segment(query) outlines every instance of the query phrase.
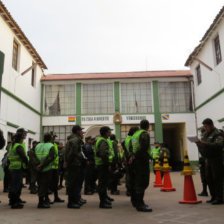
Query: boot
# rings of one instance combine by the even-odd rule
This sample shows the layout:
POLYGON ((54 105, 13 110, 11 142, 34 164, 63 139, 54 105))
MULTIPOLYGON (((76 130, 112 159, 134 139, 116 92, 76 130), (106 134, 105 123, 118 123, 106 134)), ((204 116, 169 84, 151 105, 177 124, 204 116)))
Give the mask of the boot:
POLYGON ((100 195, 100 201, 99 208, 107 209, 111 209, 112 208, 112 204, 110 200, 109 201, 108 196, 102 195, 100 195))
POLYGON ((73 209, 80 209, 80 205, 76 202, 75 201, 73 197, 69 196, 68 199, 68 203, 67 207, 73 209))
POLYGON ((145 204, 143 199, 144 195, 144 193, 139 193, 137 194, 136 195, 136 203, 137 201, 136 206, 136 210, 142 212, 152 212, 152 208, 151 208, 147 205, 145 204))
POLYGON ((54 203, 64 203, 64 200, 60 199, 58 195, 58 191, 55 191, 54 196, 54 203))
POLYGON ((208 196, 207 188, 207 184, 203 184, 203 189, 201 193, 197 195, 200 196, 208 196))
POLYGON ((11 195, 11 208, 14 209, 22 209, 24 206, 23 205, 19 203, 19 196, 18 198, 17 194, 13 193, 11 195))
POLYGON ((45 209, 50 208, 50 204, 49 203, 45 203, 44 201, 44 197, 39 197, 39 202, 37 208, 45 209))

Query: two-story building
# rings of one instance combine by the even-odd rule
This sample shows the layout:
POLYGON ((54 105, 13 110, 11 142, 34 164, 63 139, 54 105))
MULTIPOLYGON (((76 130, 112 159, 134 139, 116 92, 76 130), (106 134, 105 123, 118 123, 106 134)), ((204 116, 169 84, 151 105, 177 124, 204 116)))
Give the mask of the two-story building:
POLYGON ((197 118, 197 125, 199 129, 202 125, 202 120, 209 117, 209 118, 213 119, 216 127, 222 129, 224 128, 224 6, 218 14, 211 25, 206 32, 201 40, 199 45, 196 47, 187 60, 185 65, 190 67, 191 72, 194 76, 195 102, 196 107, 195 107, 197 118))
POLYGON ((184 149, 188 149, 189 153, 190 159, 194 161, 198 160, 198 154, 195 145, 191 144, 186 138, 187 134, 196 134, 195 116, 193 111, 192 94, 192 74, 188 71, 149 71, 145 72, 100 73, 88 74, 53 74, 42 77, 42 96, 43 132, 53 131, 57 133, 59 141, 65 143, 68 136, 71 132, 72 125, 77 124, 82 125, 85 129, 86 135, 90 135, 95 137, 99 135, 99 129, 104 125, 110 126, 120 141, 124 140, 130 128, 135 125, 138 125, 142 119, 148 119, 152 125, 150 127, 151 145, 156 141, 167 143, 171 151, 172 159, 172 165, 177 166, 183 159, 184 149))
POLYGON ((1 1, 0 2, 0 127, 3 131, 8 142, 18 127, 25 127, 28 131, 28 135, 26 141, 26 145, 30 147, 32 140, 39 140, 40 136, 40 128, 41 114, 40 109, 41 87, 40 80, 43 75, 43 69, 46 69, 46 66, 37 52, 19 26, 1 1))

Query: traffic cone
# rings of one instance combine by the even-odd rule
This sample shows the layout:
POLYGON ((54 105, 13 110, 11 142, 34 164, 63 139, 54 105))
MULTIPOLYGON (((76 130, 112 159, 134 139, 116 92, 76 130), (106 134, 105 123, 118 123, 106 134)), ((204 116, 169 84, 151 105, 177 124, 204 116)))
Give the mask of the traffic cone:
POLYGON ((193 180, 192 176, 194 173, 192 170, 188 156, 187 150, 185 150, 184 157, 184 168, 182 172, 180 174, 185 176, 184 185, 184 199, 180 201, 179 202, 179 203, 186 204, 195 204, 202 203, 202 201, 201 200, 197 200, 197 198, 196 194, 193 180))
POLYGON ((164 156, 162 171, 164 172, 164 180, 163 187, 159 190, 167 192, 173 191, 176 191, 176 188, 172 187, 172 181, 171 183, 170 173, 171 167, 169 165, 166 152, 165 151, 164 156))
POLYGON ((155 182, 154 187, 162 187, 163 185, 161 175, 161 165, 160 167, 159 162, 158 155, 155 160, 155 163, 154 168, 156 176, 155 177, 155 182))

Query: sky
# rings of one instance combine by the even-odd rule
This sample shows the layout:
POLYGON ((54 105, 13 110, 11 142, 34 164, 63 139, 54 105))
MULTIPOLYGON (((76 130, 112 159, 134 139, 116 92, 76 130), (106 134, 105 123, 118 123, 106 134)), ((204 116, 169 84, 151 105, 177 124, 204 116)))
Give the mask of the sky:
POLYGON ((108 0, 2 0, 14 18, 37 50, 47 66, 46 74, 59 73, 116 72, 160 70, 170 70, 189 69, 183 65, 190 54, 199 43, 202 37, 213 21, 215 17, 224 4, 223 0, 108 0))

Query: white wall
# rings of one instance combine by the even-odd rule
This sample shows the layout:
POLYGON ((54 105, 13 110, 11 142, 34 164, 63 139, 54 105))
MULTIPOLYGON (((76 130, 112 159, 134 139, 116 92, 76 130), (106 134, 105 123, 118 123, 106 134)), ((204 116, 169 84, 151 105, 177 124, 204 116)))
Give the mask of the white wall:
MULTIPOLYGON (((2 80, 2 87, 6 89, 13 94, 18 97, 32 107, 38 111, 40 111, 40 107, 41 85, 40 80, 43 73, 39 65, 36 66, 36 84, 34 88, 31 84, 31 70, 23 76, 20 74, 30 67, 35 60, 33 58, 2 18, 0 16, 0 34, 1 38, 0 45, 0 49, 5 55, 4 66, 4 70, 2 80), (12 66, 12 62, 13 44, 14 38, 20 44, 19 50, 18 71, 14 70, 12 66)), ((7 139, 7 132, 11 132, 15 133, 17 129, 7 126, 7 122, 13 123, 19 126, 36 132, 36 135, 28 134, 28 137, 26 141, 28 147, 28 138, 31 138, 35 140, 39 140, 40 130, 40 116, 36 113, 26 107, 11 97, 2 92, 1 93, 0 123, 0 127, 3 131, 6 139, 7 139)))
MULTIPOLYGON (((197 57, 208 65, 213 68, 213 72, 209 70, 201 64, 202 83, 199 85, 197 85, 196 72, 196 68, 200 62, 194 61, 191 66, 191 72, 194 76, 195 88, 195 95, 196 107, 198 106, 220 90, 224 88, 224 18, 221 24, 218 26, 197 57), (216 65, 215 55, 214 48, 214 38, 219 34, 221 48, 222 60, 220 64, 216 65)), ((217 127, 221 128, 223 125, 217 121, 224 117, 224 92, 221 95, 215 98, 211 101, 199 109, 197 110, 198 124, 199 128, 203 120, 208 117, 212 119, 217 127)))

